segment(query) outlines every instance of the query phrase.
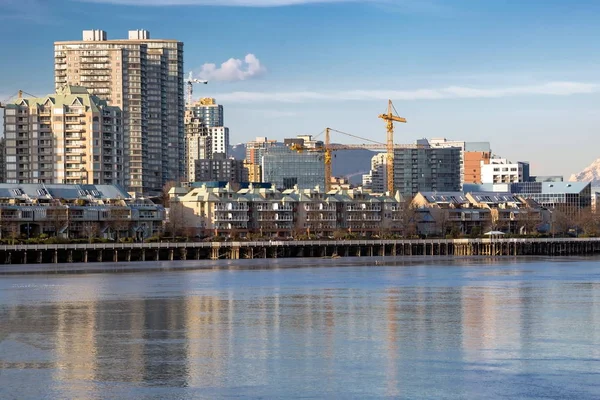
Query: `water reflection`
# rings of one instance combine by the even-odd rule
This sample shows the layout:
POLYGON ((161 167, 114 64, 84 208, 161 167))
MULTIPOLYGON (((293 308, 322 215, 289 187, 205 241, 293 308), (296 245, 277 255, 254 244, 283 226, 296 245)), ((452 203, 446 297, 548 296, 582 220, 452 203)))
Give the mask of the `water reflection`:
MULTIPOLYGON (((167 290, 159 275, 144 278, 149 289, 144 296, 120 295, 85 286, 85 279, 52 289, 44 303, 10 302, 0 306, 0 388, 34 398, 41 393, 58 398, 96 399, 128 396, 139 398, 214 398, 236 393, 252 396, 277 397, 313 396, 320 397, 387 397, 436 398, 443 394, 453 398, 479 398, 499 395, 541 397, 560 393, 557 387, 572 389, 579 399, 600 395, 595 381, 600 373, 600 336, 596 324, 600 319, 600 286, 596 283, 575 283, 553 278, 545 284, 518 274, 478 274, 471 270, 437 271, 447 277, 445 286, 431 281, 431 270, 369 268, 369 279, 360 268, 344 283, 331 271, 323 271, 318 285, 281 273, 274 282, 250 287, 212 281, 210 290, 196 290, 200 281, 217 278, 195 273, 179 273, 167 290)), ((275 272, 259 271, 246 278, 263 280, 275 272)))

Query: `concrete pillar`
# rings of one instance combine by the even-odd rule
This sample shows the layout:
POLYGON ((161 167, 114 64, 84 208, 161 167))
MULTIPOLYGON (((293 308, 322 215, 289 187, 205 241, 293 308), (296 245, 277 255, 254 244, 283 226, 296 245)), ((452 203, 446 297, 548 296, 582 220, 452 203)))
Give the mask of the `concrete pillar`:
POLYGON ((55 250, 54 253, 53 261, 54 263, 58 263, 58 250, 55 250))
POLYGON ((141 252, 141 261, 145 261, 146 259, 145 249, 142 249, 141 252))
POLYGON ((23 256, 23 264, 27 264, 27 251, 24 251, 23 256))
POLYGON ((71 250, 68 251, 67 262, 69 263, 73 263, 73 251, 71 250))
POLYGON ((173 249, 169 249, 169 260, 172 261, 174 260, 174 251, 173 249))
POLYGON ((88 251, 87 248, 84 252, 84 263, 88 263, 88 251))
POLYGON ((99 251, 98 249, 97 260, 98 262, 102 262, 103 260, 103 254, 104 250, 100 249, 99 251))
POLYGON ((155 261, 160 261, 160 249, 157 249, 155 255, 155 261))
POLYGON ((114 262, 118 262, 118 250, 115 249, 114 251, 113 260, 114 262))
POLYGON ((127 251, 126 255, 126 259, 129 263, 131 260, 131 249, 130 249, 128 250, 127 251))
POLYGON ((39 251, 38 253, 37 262, 39 263, 43 263, 43 251, 39 251))

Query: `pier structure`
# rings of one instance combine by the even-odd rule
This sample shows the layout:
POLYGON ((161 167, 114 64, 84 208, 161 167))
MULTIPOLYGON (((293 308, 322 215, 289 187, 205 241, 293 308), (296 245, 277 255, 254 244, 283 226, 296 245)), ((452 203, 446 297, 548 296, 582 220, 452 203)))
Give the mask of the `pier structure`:
POLYGON ((180 243, 167 242, 161 243, 120 243, 41 245, 0 245, 0 263, 5 265, 18 264, 116 262, 196 260, 290 258, 299 257, 330 258, 335 257, 452 256, 464 257, 473 256, 505 257, 512 256, 556 256, 600 254, 600 238, 502 239, 487 238, 483 239, 389 240, 303 241, 192 242, 180 243))

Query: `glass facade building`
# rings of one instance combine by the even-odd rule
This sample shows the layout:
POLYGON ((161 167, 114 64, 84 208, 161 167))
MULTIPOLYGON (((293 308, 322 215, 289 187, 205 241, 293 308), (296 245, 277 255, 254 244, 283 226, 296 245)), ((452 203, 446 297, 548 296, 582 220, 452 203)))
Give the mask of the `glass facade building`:
POLYGON ((591 207, 591 182, 523 182, 521 183, 514 183, 510 185, 510 191, 524 198, 530 198, 534 200, 544 207, 551 208, 561 207, 568 212, 591 207))
POLYGON ((414 148, 396 149, 394 153, 394 183, 395 189, 405 196, 413 197, 419 192, 431 192, 442 191, 446 192, 461 191, 461 149, 457 147, 439 148, 424 147, 422 148, 414 148))
POLYGON ((314 189, 317 185, 324 190, 325 185, 325 169, 323 155, 319 153, 305 152, 300 153, 289 149, 288 147, 271 147, 266 150, 262 159, 262 166, 263 182, 269 182, 275 185, 279 189, 290 189, 297 185, 299 189, 314 189))

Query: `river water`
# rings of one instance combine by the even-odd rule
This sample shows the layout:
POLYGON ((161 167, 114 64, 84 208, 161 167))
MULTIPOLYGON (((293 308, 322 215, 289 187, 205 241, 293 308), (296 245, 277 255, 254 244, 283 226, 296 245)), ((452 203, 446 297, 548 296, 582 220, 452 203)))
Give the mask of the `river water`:
POLYGON ((400 262, 387 263, 373 259, 329 262, 326 268, 318 266, 321 260, 267 260, 248 264, 252 269, 243 269, 244 263, 210 270, 108 274, 0 276, 0 399, 243 399, 247 398, 358 399, 402 398, 416 399, 599 399, 600 391, 600 258, 572 258, 568 259, 460 260, 400 262))

